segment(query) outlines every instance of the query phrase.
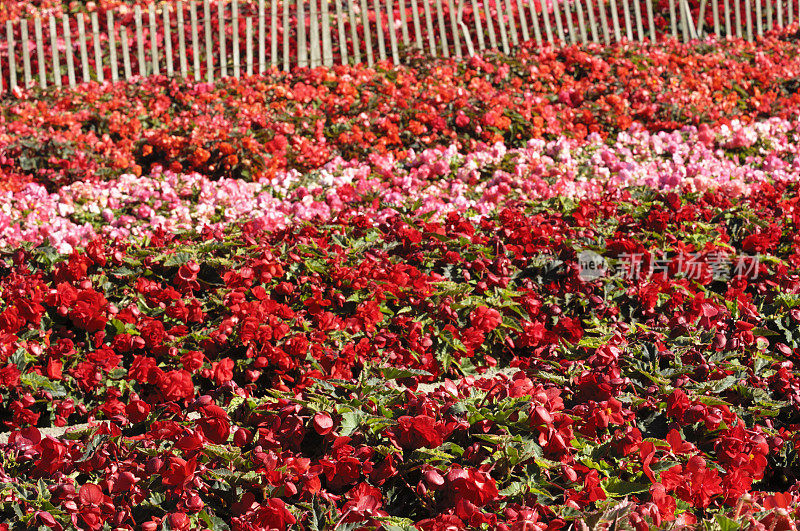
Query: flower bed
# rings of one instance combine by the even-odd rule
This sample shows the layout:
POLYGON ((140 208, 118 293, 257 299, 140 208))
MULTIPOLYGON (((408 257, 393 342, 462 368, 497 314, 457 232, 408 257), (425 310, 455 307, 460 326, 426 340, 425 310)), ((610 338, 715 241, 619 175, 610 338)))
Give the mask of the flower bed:
POLYGON ((462 151, 476 151, 479 142, 492 144, 502 140, 509 148, 524 147, 530 138, 558 139, 561 135, 583 140, 590 132, 613 136, 638 121, 651 131, 675 129, 687 124, 720 124, 737 118, 745 122, 773 116, 792 117, 799 107, 794 78, 800 75, 796 44, 771 38, 757 47, 738 41, 724 42, 713 48, 687 48, 673 44, 662 48, 612 47, 591 56, 575 48, 538 55, 523 53, 513 59, 493 57, 462 63, 420 60, 413 66, 390 71, 351 67, 299 72, 291 75, 275 73, 245 82, 230 80, 215 84, 182 85, 156 78, 143 85, 83 85, 76 93, 54 92, 42 100, 28 96, 7 100, 0 144, 0 167, 6 188, 35 179, 52 191, 67 183, 93 176, 101 179, 125 173, 148 174, 155 164, 178 173, 196 171, 210 178, 231 177, 253 180, 272 179, 282 169, 315 170, 338 156, 364 159, 368 153, 391 154, 402 160, 408 151, 455 144, 462 151))

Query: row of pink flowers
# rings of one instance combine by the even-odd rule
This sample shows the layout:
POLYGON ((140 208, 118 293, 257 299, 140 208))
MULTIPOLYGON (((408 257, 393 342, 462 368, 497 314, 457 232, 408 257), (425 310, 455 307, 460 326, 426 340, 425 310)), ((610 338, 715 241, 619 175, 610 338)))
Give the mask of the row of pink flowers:
POLYGON ((749 193, 750 184, 769 179, 800 180, 797 140, 800 135, 800 121, 773 119, 749 125, 734 122, 715 129, 687 127, 683 131, 651 133, 636 126, 610 142, 592 134, 585 144, 565 138, 555 141, 531 140, 525 149, 508 149, 500 143, 464 155, 453 146, 442 150, 427 150, 396 161, 393 155, 373 155, 363 162, 336 159, 321 169, 303 174, 294 170, 279 172, 271 181, 255 183, 234 179, 211 180, 197 173, 183 174, 160 170, 143 177, 127 175, 105 182, 76 182, 50 194, 40 184, 30 183, 18 191, 3 191, 0 209, 0 247, 14 247, 22 242, 49 243, 65 254, 100 234, 112 238, 143 238, 159 227, 171 231, 189 230, 207 225, 218 227, 244 220, 255 220, 264 228, 283 228, 289 220, 329 219, 346 206, 377 214, 412 205, 421 213, 430 212, 437 220, 453 210, 483 216, 514 202, 558 196, 580 199, 596 199, 620 187, 639 186, 696 191, 716 189, 735 196, 749 193))

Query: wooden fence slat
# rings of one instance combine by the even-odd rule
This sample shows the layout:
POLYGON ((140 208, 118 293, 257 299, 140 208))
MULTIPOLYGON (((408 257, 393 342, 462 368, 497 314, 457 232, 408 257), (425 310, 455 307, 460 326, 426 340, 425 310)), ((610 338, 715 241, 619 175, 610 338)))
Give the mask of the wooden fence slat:
MULTIPOLYGON (((266 70, 266 25, 265 0, 258 0, 258 56, 259 74, 263 74, 266 70)), ((275 63, 276 47, 275 36, 273 30, 272 40, 271 44, 272 48, 271 60, 275 63)), ((273 0, 273 9, 271 22, 272 26, 276 23, 275 19, 277 15, 274 4, 276 0, 273 0)))
POLYGON ((173 77, 174 73, 174 68, 171 31, 171 23, 169 13, 170 9, 169 8, 170 4, 162 4, 162 20, 165 50, 166 68, 166 75, 169 77, 173 77))
POLYGON ((671 31, 673 38, 678 39, 677 18, 675 0, 669 0, 670 23, 671 31))
MULTIPOLYGON (((270 61, 271 66, 276 68, 279 62, 278 57, 278 36, 277 31, 278 21, 277 0, 271 0, 271 24, 270 33, 271 37, 270 46, 271 50, 270 61)), ((265 63, 260 61, 260 67, 262 75, 266 71, 266 67, 265 63)), ((260 50, 260 54, 265 53, 260 50)))
POLYGON ((406 47, 410 44, 410 35, 408 29, 408 20, 405 2, 405 0, 398 0, 398 8, 400 16, 401 28, 401 35, 403 46, 406 47))
POLYGON ((593 0, 586 0, 586 9, 588 17, 589 28, 591 36, 591 42, 598 43, 600 39, 600 33, 597 26, 597 22, 593 6, 593 0))
POLYGON ((204 22, 205 44, 206 67, 207 69, 206 78, 209 83, 213 83, 214 77, 213 42, 212 34, 210 0, 204 0, 203 8, 204 10, 204 22))
POLYGON ((614 30, 614 34, 616 42, 621 42, 622 36, 620 27, 619 16, 616 1, 614 0, 609 0, 609 7, 611 11, 613 26, 614 30))
MULTIPOLYGON (((354 6, 353 5, 354 0, 347 0, 348 4, 348 18, 350 27, 351 39, 353 50, 354 60, 356 64, 362 64, 357 28, 357 24, 354 6)), ((344 45, 346 49, 346 43, 344 45)))
POLYGON ((711 0, 712 4, 712 15, 714 23, 714 29, 715 35, 719 36, 721 31, 718 0, 711 0))
POLYGON ((467 25, 463 18, 463 14, 464 0, 458 0, 457 17, 458 22, 460 29, 463 33, 463 38, 467 49, 467 53, 469 57, 473 57, 475 53, 474 45, 472 39, 471 34, 467 25))
POLYGON ((533 27, 534 35, 537 45, 537 47, 541 48, 543 44, 540 24, 538 18, 538 16, 533 0, 528 0, 528 4, 533 27))
POLYGON ((771 31, 773 28, 773 15, 772 0, 765 0, 765 4, 767 20, 767 24, 766 27, 767 31, 771 31))
MULTIPOLYGON (((399 65, 399 56, 395 22, 394 15, 394 9, 392 0, 386 0, 388 25, 388 29, 390 40, 390 45, 392 56, 392 61, 394 65, 399 65)), ((323 0, 324 3, 327 0, 323 0)))
POLYGON ((446 28, 445 26, 441 0, 435 0, 437 16, 437 20, 439 29, 440 39, 440 45, 442 52, 443 57, 448 58, 450 54, 449 53, 449 46, 446 33, 446 28))
POLYGON ((725 29, 725 36, 732 36, 731 16, 730 9, 730 0, 724 0, 724 7, 725 29))
POLYGON ((623 7, 623 12, 625 20, 625 24, 626 36, 628 40, 632 42, 634 40, 633 31, 633 27, 630 10, 629 4, 629 0, 621 0, 623 7))
POLYGON ((632 0, 634 7, 634 11, 638 40, 643 43, 645 39, 644 33, 642 16, 641 9, 640 0, 632 0))
POLYGON ((582 44, 585 45, 588 43, 586 27, 585 22, 585 18, 581 0, 575 0, 576 11, 578 18, 579 30, 582 44))
MULTIPOLYGON (((457 16, 453 2, 453 0, 446 0, 448 7, 453 36, 455 57, 458 59, 462 58, 461 42, 460 33, 457 20, 457 16)), ((391 2, 391 0, 387 0, 387 2, 391 2)))
POLYGON ((794 11, 793 0, 788 0, 788 24, 791 25, 794 21, 794 11))
POLYGON ((492 49, 498 50, 498 46, 494 29, 494 26, 492 22, 492 16, 491 14, 489 0, 481 0, 483 1, 486 24, 488 32, 489 37, 489 41, 491 45, 492 49))
POLYGON ((136 5, 134 19, 135 19, 137 46, 137 51, 139 66, 139 76, 146 76, 147 74, 145 59, 143 27, 141 9, 139 5, 136 5))
POLYGON ((25 87, 27 88, 31 86, 32 82, 30 58, 29 40, 28 29, 28 24, 26 18, 19 21, 21 25, 20 31, 21 33, 21 44, 23 55, 23 71, 25 87))
POLYGON ((340 53, 341 64, 344 65, 348 64, 348 56, 347 43, 345 29, 344 18, 342 10, 341 1, 336 1, 335 4, 338 32, 338 46, 340 53))
POLYGON ((16 63, 15 64, 16 58, 14 34, 13 24, 11 20, 7 20, 6 25, 7 47, 8 51, 9 73, 9 90, 12 90, 18 86, 17 82, 16 63))
POLYGON ((104 80, 104 71, 103 67, 101 43, 100 41, 99 22, 97 12, 92 12, 90 17, 93 37, 93 44, 95 60, 95 69, 97 81, 102 83, 104 80))
POLYGON ((253 25, 251 16, 246 16, 246 72, 248 77, 253 75, 253 25))
POLYGON ((85 25, 83 13, 78 13, 76 16, 79 35, 79 48, 81 59, 83 82, 88 82, 90 78, 87 49, 86 42, 85 25))
POLYGON ((218 10, 217 8, 218 20, 218 36, 220 71, 220 77, 224 78, 228 76, 227 66, 226 33, 225 29, 226 25, 225 0, 217 2, 218 10))
POLYGON ((784 27, 783 14, 783 0, 776 0, 776 7, 777 25, 780 29, 784 27))
POLYGON ((150 32, 150 54, 152 66, 152 75, 159 75, 160 73, 158 50, 157 27, 156 22, 155 5, 151 3, 148 7, 149 24, 150 32))
MULTIPOLYGON (((609 27, 605 7, 605 2, 601 0, 598 4, 598 10, 603 36, 603 40, 606 45, 608 45, 611 43, 611 39, 609 27)), ((670 0, 671 3, 675 0, 670 0)))
POLYGON ((39 80, 39 85, 41 89, 47 89, 46 69, 45 64, 46 60, 43 40, 43 36, 41 18, 37 16, 34 20, 34 28, 37 52, 37 57, 39 80))
POLYGON ((188 74, 188 65, 186 51, 185 26, 184 21, 184 9, 182 0, 179 0, 176 4, 176 30, 178 34, 179 56, 180 74, 182 79, 186 79, 188 74))
POLYGON ((518 46, 519 44, 518 34, 516 28, 517 24, 514 16, 514 12, 513 5, 511 0, 506 0, 505 6, 508 22, 508 27, 512 42, 514 46, 518 46))
POLYGON ((333 67, 332 35, 332 31, 330 23, 330 16, 328 0, 321 0, 322 14, 322 44, 323 64, 327 67, 333 67))
POLYGON ((201 68, 199 46, 199 34, 196 2, 194 0, 190 0, 190 15, 191 25, 192 43, 193 59, 194 81, 199 82, 201 78, 201 68))
POLYGON ((651 43, 657 43, 657 36, 655 26, 652 0, 646 0, 646 4, 648 21, 650 40, 651 43))
POLYGON ((366 55, 367 63, 370 67, 374 65, 374 59, 368 14, 367 0, 361 0, 361 13, 362 25, 364 33, 365 55, 366 55))
POLYGON ((130 51, 128 43, 127 32, 127 28, 123 25, 120 30, 121 45, 123 54, 123 60, 125 79, 126 81, 130 81, 132 78, 132 72, 130 56, 130 51))
POLYGON ((299 67, 303 68, 308 66, 308 61, 307 42, 305 18, 305 13, 304 0, 297 0, 296 4, 297 24, 297 61, 299 67))
POLYGON ((704 30, 705 14, 706 9, 707 5, 707 0, 700 0, 697 30, 698 34, 702 35, 704 30))
POLYGON ((519 16, 522 39, 526 42, 530 40, 530 34, 527 22, 524 8, 522 0, 516 0, 518 17, 519 16))
POLYGON ((111 70, 112 82, 116 83, 119 79, 118 61, 117 57, 116 42, 116 35, 115 26, 113 18, 113 12, 110 10, 106 12, 106 22, 109 50, 109 59, 111 70))
POLYGON ((74 58, 73 56, 74 52, 71 39, 71 33, 69 17, 66 15, 62 15, 62 23, 64 34, 66 60, 67 66, 68 80, 70 88, 74 88, 76 85, 76 81, 74 63, 74 58))
POLYGON ((577 36, 576 31, 574 27, 573 19, 571 9, 571 2, 568 0, 563 0, 562 5, 564 9, 564 13, 566 24, 566 28, 569 34, 569 40, 572 45, 577 44, 577 36))
POLYGON ((240 51, 239 40, 239 33, 238 0, 232 0, 231 8, 232 12, 231 18, 232 24, 232 31, 233 67, 233 74, 235 78, 240 79, 241 77, 240 51))
POLYGON ((503 48, 503 53, 510 54, 510 50, 507 31, 506 32, 505 17, 502 5, 503 0, 496 0, 495 6, 498 14, 497 19, 498 24, 503 48))
POLYGON ((420 50, 424 50, 424 44, 422 31, 420 22, 420 18, 417 0, 411 0, 412 10, 412 18, 414 27, 416 47, 420 50))
POLYGON ((426 26, 427 32, 430 48, 431 55, 435 57, 437 54, 436 50, 435 37, 433 29, 433 25, 431 13, 430 8, 430 0, 423 0, 424 12, 425 12, 426 26))
POLYGON ((290 25, 289 8, 290 0, 284 0, 283 3, 283 68, 285 72, 288 72, 290 68, 290 25))
POLYGON ((746 21, 747 40, 751 42, 754 40, 753 30, 753 26, 750 0, 744 0, 746 21))
POLYGON ((309 43, 309 52, 310 66, 314 68, 321 65, 321 57, 319 31, 319 24, 317 4, 317 0, 310 0, 309 12, 310 18, 309 43))
POLYGON ((378 56, 380 61, 385 61, 386 59, 385 38, 383 30, 382 13, 380 2, 380 0, 374 0, 374 9, 376 28, 376 35, 378 47, 378 56))
POLYGON ((763 36, 762 13, 762 8, 760 0, 755 0, 755 6, 756 26, 757 36, 763 36))
POLYGON ((58 52, 58 45, 56 19, 52 14, 49 21, 49 25, 51 45, 51 51, 53 58, 53 71, 54 83, 56 87, 62 87, 62 80, 60 62, 60 58, 58 52))

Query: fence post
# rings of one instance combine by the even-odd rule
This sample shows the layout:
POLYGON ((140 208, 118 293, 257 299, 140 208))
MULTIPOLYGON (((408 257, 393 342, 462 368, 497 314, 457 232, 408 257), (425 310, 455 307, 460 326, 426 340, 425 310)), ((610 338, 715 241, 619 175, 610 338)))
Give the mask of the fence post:
POLYGON ((232 21, 232 34, 233 62, 234 77, 238 79, 241 77, 240 64, 239 28, 238 9, 238 0, 233 0, 231 5, 232 15, 231 19, 232 21))
POLYGON ((514 46, 518 46, 519 42, 518 35, 516 29, 516 21, 513 12, 513 6, 511 0, 506 0, 505 5, 508 21, 508 29, 511 40, 514 46))
POLYGON ((365 41, 365 46, 368 66, 373 66, 374 62, 368 15, 368 11, 367 0, 361 0, 361 15, 365 41))
POLYGON ((724 6, 725 28, 725 36, 731 36, 732 32, 730 6, 730 0, 724 0, 724 6))
POLYGON ((508 35, 506 29, 502 4, 503 0, 496 0, 497 17, 501 38, 504 53, 509 55, 510 51, 508 39, 508 35))
POLYGON ((73 89, 76 85, 76 82, 73 55, 74 51, 72 46, 71 37, 71 33, 69 19, 67 15, 62 15, 62 22, 64 33, 66 58, 67 65, 69 86, 73 89))
MULTIPOLYGON (((586 2, 589 22, 592 38, 592 42, 598 43, 600 39, 595 16, 592 4, 594 0, 587 0, 586 2)), ((538 29, 538 23, 534 28, 538 29)), ((649 4, 650 0, 648 0, 649 4)))
POLYGON ((209 0, 204 0, 204 18, 205 40, 205 46, 207 69, 207 82, 212 83, 214 79, 213 44, 211 21, 211 12, 209 0))
MULTIPOLYGON (((328 2, 328 0, 321 0, 322 22, 322 43, 323 63, 325 67, 333 67, 332 33, 330 22, 330 12, 328 2)), ((339 2, 337 1, 337 6, 339 2)))
POLYGON ((217 10, 218 14, 218 36, 219 46, 220 76, 223 79, 228 76, 227 67, 226 33, 226 25, 225 4, 225 0, 219 0, 217 4, 218 8, 217 10))
POLYGON ((340 53, 340 61, 342 65, 346 65, 348 62, 348 58, 347 43, 344 22, 344 16, 342 9, 341 2, 337 0, 335 3, 338 33, 338 46, 340 53))
POLYGON ((755 5, 756 9, 755 11, 757 36, 763 36, 762 13, 762 8, 760 0, 755 0, 755 5))
POLYGON ((677 18, 675 0, 669 0, 670 20, 671 31, 673 38, 678 39, 677 18))
POLYGON ((192 39, 193 63, 193 68, 194 72, 193 75, 195 82, 199 82, 201 78, 201 68, 200 55, 199 36, 197 10, 197 6, 195 0, 190 0, 190 15, 192 39))
POLYGON ((61 87, 62 83, 60 61, 58 50, 57 29, 55 16, 51 15, 49 21, 49 29, 51 45, 51 51, 53 59, 53 69, 54 83, 56 87, 61 87))
POLYGON ((634 12, 636 24, 637 31, 637 35, 640 42, 644 42, 644 34, 642 16, 641 9, 640 0, 632 0, 634 5, 634 12))
POLYGON ((426 21, 426 26, 431 55, 435 57, 436 55, 436 48, 434 32, 429 0, 423 0, 423 4, 425 17, 426 21))
POLYGON ((23 54, 23 71, 25 84, 25 88, 29 88, 32 82, 30 59, 29 40, 27 20, 23 18, 20 22, 21 26, 21 42, 23 54))
POLYGON ((169 8, 170 4, 164 3, 162 6, 162 20, 164 31, 164 41, 166 65, 166 72, 168 77, 173 77, 174 73, 174 67, 172 47, 171 24, 169 13, 169 8))
POLYGON ((380 3, 380 0, 374 0, 374 4, 376 28, 376 32, 378 48, 378 56, 380 61, 386 61, 385 36, 383 31, 382 16, 382 11, 380 3))
MULTIPOLYGON (((553 0, 553 14, 555 19, 558 37, 563 46, 563 44, 566 44, 566 40, 564 32, 564 28, 561 20, 560 5, 558 0, 553 0)), ((613 4, 614 0, 611 0, 613 7, 613 4)))
POLYGON ((137 44, 137 51, 139 66, 139 76, 147 76, 144 49, 144 41, 142 19, 140 5, 135 5, 135 20, 137 44))
POLYGON ((94 54, 95 58, 95 69, 97 81, 102 83, 104 80, 104 76, 101 46, 99 28, 99 22, 97 12, 92 12, 90 17, 92 29, 94 54))
POLYGON ((577 44, 577 37, 576 32, 574 26, 572 15, 570 7, 570 3, 568 0, 564 0, 562 4, 564 9, 564 14, 567 27, 569 34, 569 39, 571 44, 577 44))
POLYGON ((622 38, 619 21, 618 9, 615 0, 610 0, 609 7, 611 11, 614 34, 616 42, 621 42, 622 38))
POLYGON ((715 35, 719 36, 720 34, 721 28, 719 15, 719 11, 718 0, 712 0, 712 14, 714 22, 714 29, 715 35))
POLYGON ((464 0, 459 0, 458 6, 457 17, 458 24, 460 29, 463 33, 463 37, 467 48, 467 52, 470 57, 474 56, 475 54, 474 48, 471 36, 469 32, 469 28, 463 20, 463 6, 464 0))
POLYGON ((289 67, 290 58, 290 45, 289 41, 290 37, 289 14, 289 0, 284 0, 283 3, 283 63, 284 71, 288 73, 290 66, 289 67))
MULTIPOLYGON (((394 14, 394 10, 392 0, 386 0, 388 24, 388 28, 390 39, 390 44, 392 56, 392 61, 394 65, 399 65, 399 58, 396 32, 394 14)), ((324 2, 328 0, 321 0, 324 2)))
POLYGON ((111 68, 112 82, 116 83, 119 79, 118 64, 116 49, 115 26, 113 18, 113 12, 109 10, 106 13, 106 22, 108 38, 110 63, 111 68))
POLYGON ((6 29, 8 52, 9 74, 9 90, 12 90, 18 86, 17 82, 15 50, 15 42, 14 37, 13 24, 11 20, 6 20, 6 29))
POLYGON ((419 50, 424 50, 424 42, 421 27, 418 7, 417 0, 411 0, 412 10, 412 16, 415 34, 415 39, 416 45, 419 50))
POLYGON ((246 18, 246 60, 247 68, 246 72, 248 77, 253 75, 253 36, 252 17, 248 16, 246 18))
POLYGON ((772 0, 765 0, 766 13, 767 17, 767 31, 771 31, 773 28, 773 15, 772 0))
POLYGON ((586 45, 588 41, 587 38, 587 32, 586 30, 584 13, 581 0, 575 0, 575 4, 579 27, 579 31, 581 39, 581 44, 586 45))
POLYGON ((90 76, 86 41, 85 28, 85 23, 83 13, 78 13, 76 16, 79 35, 79 48, 81 57, 82 73, 83 82, 87 82, 90 80, 90 76))
POLYGON ((520 27, 522 34, 522 39, 526 42, 530 40, 530 35, 523 5, 522 0, 518 0, 516 1, 520 23, 520 27))
POLYGON ((124 26, 122 26, 120 32, 121 43, 123 55, 124 72, 126 81, 130 81, 132 77, 132 73, 127 34, 127 28, 124 26))
POLYGON ((657 41, 657 36, 654 21, 653 9, 652 0, 646 0, 646 4, 648 21, 649 30, 651 43, 655 44, 657 41))
POLYGON ((629 4, 629 0, 621 0, 623 7, 623 13, 625 21, 625 31, 628 41, 632 42, 634 39, 633 34, 633 30, 629 4))
POLYGON ((177 21, 177 28, 178 34, 181 78, 185 80, 188 75, 188 65, 186 53, 185 25, 184 20, 184 9, 182 0, 180 0, 176 3, 177 21))
POLYGON ((357 29, 357 23, 353 4, 354 0, 347 0, 348 10, 348 17, 350 29, 351 41, 353 45, 354 58, 354 62, 358 64, 362 63, 357 29))
POLYGON ((402 41, 404 46, 408 46, 410 42, 410 37, 408 29, 407 10, 406 12, 405 0, 399 0, 398 10, 399 10, 401 25, 401 31, 402 41))
POLYGON ((319 25, 318 15, 317 0, 310 0, 310 36, 309 40, 310 56, 310 64, 311 68, 315 68, 321 64, 320 42, 319 35, 319 25))
POLYGON ((155 5, 151 3, 148 7, 149 28, 150 36, 150 55, 152 67, 152 75, 159 75, 160 73, 157 43, 157 30, 155 12, 155 5))
MULTIPOLYGON (((473 22, 476 29, 479 50, 485 50, 486 48, 482 24, 479 7, 477 0, 471 0, 473 18, 473 22)), ((464 31, 468 31, 467 27, 464 31)), ((466 34, 465 37, 466 40, 466 34)))
POLYGON ((306 42, 306 32, 305 17, 304 0, 297 0, 296 4, 297 22, 297 51, 298 67, 308 67, 308 58, 306 42))
POLYGON ((544 3, 540 3, 540 7, 544 25, 546 35, 549 45, 554 46, 554 38, 551 25, 549 16, 548 11, 544 3))
MULTIPOLYGON (((750 0, 744 0, 746 21, 746 28, 747 40, 751 42, 753 41, 753 29, 750 0)), ((736 0, 738 5, 740 0, 736 0)), ((737 13, 741 10, 737 10, 737 13)))
POLYGON ((46 61, 43 43, 43 36, 41 20, 38 16, 34 19, 34 27, 37 51, 39 82, 41 90, 47 88, 46 71, 45 61, 46 61))
POLYGON ((793 0, 788 0, 788 24, 790 25, 793 23, 794 19, 794 11, 793 0))
MULTIPOLYGON (((278 13, 277 0, 271 0, 271 21, 270 32, 271 36, 270 47, 271 52, 270 61, 271 67, 275 68, 279 65, 278 46, 279 42, 277 33, 278 23, 278 13)), ((266 70, 266 66, 262 61, 262 73, 266 70)))
POLYGON ((777 0, 776 6, 777 10, 777 24, 779 28, 783 28, 784 27, 783 18, 783 0, 777 0))
MULTIPOLYGON (((263 74, 266 69, 266 39, 265 0, 258 0, 258 27, 259 35, 258 40, 259 44, 258 51, 259 74, 263 74)), ((273 52, 272 56, 273 62, 276 52, 273 52)), ((275 17, 277 13, 273 13, 273 17, 275 17)), ((274 24, 274 20, 270 21, 274 24)), ((275 38, 273 34, 273 41, 275 38)))

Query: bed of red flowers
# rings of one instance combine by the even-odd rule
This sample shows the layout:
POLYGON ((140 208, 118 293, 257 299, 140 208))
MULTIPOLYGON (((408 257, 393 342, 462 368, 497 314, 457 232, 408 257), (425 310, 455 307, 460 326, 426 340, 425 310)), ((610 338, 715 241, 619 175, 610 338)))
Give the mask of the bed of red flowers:
MULTIPOLYGON (((331 220, 265 233, 248 224, 226 231, 158 235, 143 244, 95 241, 83 252, 64 257, 47 247, 11 249, 2 256, 0 342, 3 423, 13 431, 3 452, 0 515, 30 528, 213 529, 466 529, 563 529, 579 523, 597 529, 691 526, 700 521, 717 528, 790 529, 797 514, 800 381, 794 366, 798 359, 798 184, 764 183, 749 198, 657 192, 646 188, 612 192, 598 204, 557 199, 534 204, 508 205, 496 215, 476 222, 455 213, 436 223, 403 208, 381 225, 348 209, 331 220), (639 274, 581 278, 578 252, 600 248, 611 265, 621 264, 626 253, 698 254, 697 268, 690 274, 676 261, 659 273, 647 274, 654 261, 646 257, 639 274), (726 280, 717 278, 711 258, 719 253, 760 259, 726 280), (101 423, 58 439, 42 435, 37 427, 89 421, 101 423), (480 376, 496 366, 511 368, 510 375, 480 376), (444 382, 432 389, 414 390, 431 381, 444 382)), ((353 196, 352 209, 371 198, 353 196)))
POLYGON ((75 91, 17 92, 0 105, 0 199, 0 236, 16 243, 0 248, 0 432, 0 529, 289 530, 496 530, 620 529, 795 530, 800 516, 800 377, 800 185, 796 179, 798 47, 793 28, 753 44, 734 39, 712 44, 571 48, 451 61, 409 55, 405 66, 322 68, 196 85, 156 77, 136 84, 84 84, 75 91), (279 225, 244 219, 169 231, 157 228, 166 201, 207 220, 226 220, 224 194, 273 205, 222 180, 221 186, 185 191, 177 174, 192 172, 214 179, 275 180, 275 197, 317 217, 291 218, 279 225), (53 231, 80 230, 141 209, 142 237, 71 240, 72 254, 24 241, 19 220, 68 219, 53 231), (162 175, 159 194, 81 194, 79 189, 124 173, 162 175), (637 136, 634 121, 655 132, 702 124, 685 135, 637 136), (535 200, 527 176, 566 192, 535 200), (648 168, 659 169, 651 187, 613 184, 639 182, 648 168), (54 216, 31 217, 31 205, 46 205, 54 216), (85 425, 55 438, 45 428, 85 425), (441 146, 470 156, 421 153, 441 146), (453 204, 430 199, 450 189, 453 204), (792 118, 744 127, 767 117, 792 118), (560 140, 545 147, 530 138, 560 140))

